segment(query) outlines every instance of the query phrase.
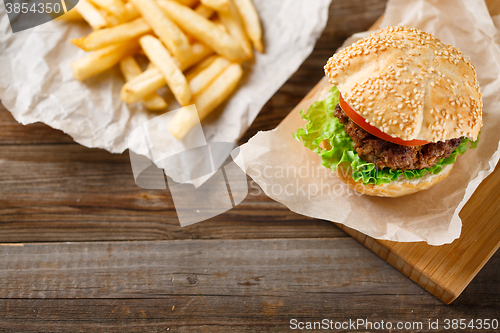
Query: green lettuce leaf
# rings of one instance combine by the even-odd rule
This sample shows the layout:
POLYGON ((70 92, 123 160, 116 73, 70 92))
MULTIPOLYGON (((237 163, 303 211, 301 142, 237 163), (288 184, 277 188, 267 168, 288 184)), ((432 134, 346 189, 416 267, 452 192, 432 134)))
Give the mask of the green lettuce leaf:
POLYGON ((404 171, 387 168, 379 169, 372 163, 367 162, 361 159, 353 147, 353 142, 349 135, 345 133, 344 126, 334 115, 335 106, 339 103, 339 91, 334 85, 330 91, 332 93, 324 100, 313 103, 306 112, 301 111, 301 117, 308 122, 304 128, 300 128, 292 135, 298 140, 303 142, 304 146, 315 152, 321 157, 323 166, 330 169, 335 170, 339 164, 345 162, 349 163, 352 169, 352 176, 355 181, 361 181, 365 184, 373 184, 378 185, 390 182, 397 179, 402 175, 408 179, 422 178, 426 173, 438 174, 442 170, 443 166, 454 163, 458 155, 464 154, 468 147, 475 148, 477 145, 477 141, 474 142, 464 137, 461 143, 449 157, 439 160, 437 164, 429 168, 417 170, 408 170, 404 171), (324 140, 328 140, 332 148, 330 150, 321 148, 320 143, 324 140))

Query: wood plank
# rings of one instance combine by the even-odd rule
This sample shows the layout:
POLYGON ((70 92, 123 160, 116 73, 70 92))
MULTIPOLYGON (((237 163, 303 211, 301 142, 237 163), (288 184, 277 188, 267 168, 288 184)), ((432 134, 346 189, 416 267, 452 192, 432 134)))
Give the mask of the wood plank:
POLYGON ((77 145, 0 145, 0 155, 4 161, 8 161, 8 167, 0 169, 0 242, 118 240, 134 239, 138 240, 155 239, 223 238, 330 237, 346 236, 344 232, 324 221, 319 221, 292 213, 285 207, 269 199, 252 180, 248 179, 249 194, 246 200, 235 209, 203 223, 181 228, 178 221, 170 191, 151 191, 142 189, 136 185, 133 178, 128 154, 115 155, 99 149, 90 149, 77 145))
POLYGON ((68 135, 58 130, 53 129, 46 125, 41 123, 30 124, 25 126, 20 125, 13 117, 7 109, 2 105, 0 99, 0 146, 8 144, 10 145, 27 144, 40 144, 55 143, 59 144, 66 143, 74 143, 73 139, 68 135))
POLYGON ((239 328, 243 331, 285 331, 288 327, 290 319, 319 320, 326 318, 336 321, 352 319, 423 321, 448 318, 493 318, 499 314, 500 280, 500 255, 495 255, 489 265, 493 268, 485 272, 471 286, 471 293, 465 292, 463 300, 454 306, 446 306, 350 238, 338 239, 240 240, 185 240, 181 241, 27 244, 23 246, 0 246, 0 278, 3 282, 0 286, 0 307, 1 327, 23 332, 52 331, 114 331, 127 332, 140 330, 213 331, 239 328))

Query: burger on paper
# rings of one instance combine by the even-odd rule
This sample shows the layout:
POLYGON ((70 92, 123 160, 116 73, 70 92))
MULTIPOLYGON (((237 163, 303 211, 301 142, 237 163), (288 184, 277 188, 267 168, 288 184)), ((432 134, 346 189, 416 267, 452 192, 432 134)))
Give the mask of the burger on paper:
POLYGON ((452 45, 446 45, 431 34, 407 27, 389 27, 355 43, 332 56, 325 65, 325 72, 333 86, 327 98, 314 103, 301 117, 308 122, 305 127, 298 129, 294 136, 321 157, 323 166, 336 171, 339 178, 350 187, 363 194, 387 197, 396 197, 427 189, 443 180, 449 175, 458 156, 464 154, 468 148, 475 148, 482 123, 482 100, 474 66, 466 55, 452 45))

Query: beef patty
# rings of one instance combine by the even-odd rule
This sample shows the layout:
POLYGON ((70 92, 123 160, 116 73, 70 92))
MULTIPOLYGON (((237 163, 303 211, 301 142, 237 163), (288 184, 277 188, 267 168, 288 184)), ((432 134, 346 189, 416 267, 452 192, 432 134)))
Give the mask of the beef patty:
POLYGON ((394 170, 420 169, 432 167, 437 163, 439 159, 449 157, 452 152, 461 144, 463 138, 452 139, 442 142, 433 143, 417 146, 404 146, 383 140, 369 133, 360 127, 349 118, 343 111, 339 105, 337 105, 334 114, 345 127, 345 132, 352 138, 354 147, 360 158, 365 161, 373 163, 380 169, 388 167, 394 170))

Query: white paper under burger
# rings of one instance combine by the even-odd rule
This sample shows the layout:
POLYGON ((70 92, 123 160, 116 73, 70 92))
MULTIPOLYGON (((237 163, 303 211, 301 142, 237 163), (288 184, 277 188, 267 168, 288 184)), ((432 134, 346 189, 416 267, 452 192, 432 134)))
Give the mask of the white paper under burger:
MULTIPOLYGON (((444 43, 454 45, 470 58, 475 67, 483 99, 483 124, 477 149, 470 149, 463 155, 459 156, 448 178, 428 190, 398 198, 383 198, 358 195, 344 184, 330 171, 319 173, 321 161, 318 155, 306 148, 292 137, 292 133, 305 124, 298 113, 292 114, 274 130, 259 133, 241 148, 238 163, 263 189, 273 199, 284 204, 293 211, 308 216, 339 222, 375 238, 402 242, 424 241, 432 245, 439 245, 450 243, 461 235, 460 211, 479 185, 494 169, 499 159, 500 125, 500 33, 493 23, 483 0, 457 0, 429 1, 414 1, 389 1, 381 27, 404 25, 432 33, 444 43), (321 188, 330 189, 330 193, 321 193, 321 188), (294 175, 292 170, 302 171, 294 175)), ((353 36, 344 43, 345 48, 360 39, 369 36, 372 32, 364 32, 353 36)))
MULTIPOLYGON (((88 147, 102 148, 114 153, 121 153, 128 148, 135 147, 136 153, 148 156, 139 141, 129 144, 127 139, 130 132, 158 114, 147 112, 139 102, 128 106, 120 100, 120 90, 124 82, 119 70, 115 68, 81 82, 74 79, 69 65, 86 53, 70 43, 70 39, 88 35, 92 30, 84 23, 55 21, 15 34, 11 31, 5 9, 1 3, 0 8, 0 101, 21 124, 41 122, 67 133, 77 142, 88 147)), ((203 128, 207 141, 226 142, 236 142, 251 124, 263 106, 295 71, 310 53, 326 24, 330 0, 302 1, 285 1, 254 0, 255 4, 261 18, 263 27, 265 54, 255 53, 255 61, 246 65, 246 70, 240 86, 221 111, 217 111, 203 122, 203 128)), ((177 152, 179 145, 172 136, 166 135, 162 147, 157 147, 159 154, 167 155, 177 152)), ((177 103, 171 103, 169 109, 179 108, 177 103)), ((185 165, 190 161, 180 161, 185 165)))

